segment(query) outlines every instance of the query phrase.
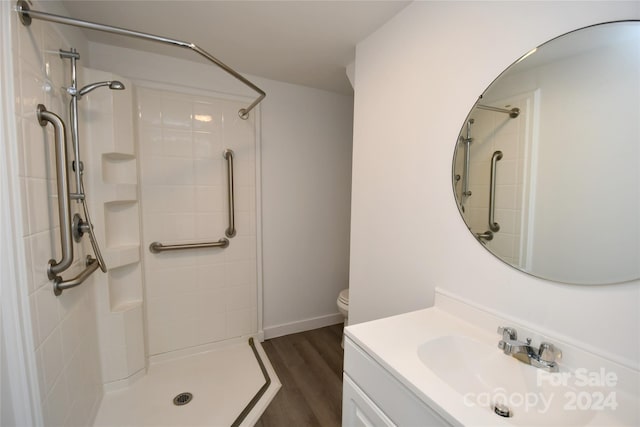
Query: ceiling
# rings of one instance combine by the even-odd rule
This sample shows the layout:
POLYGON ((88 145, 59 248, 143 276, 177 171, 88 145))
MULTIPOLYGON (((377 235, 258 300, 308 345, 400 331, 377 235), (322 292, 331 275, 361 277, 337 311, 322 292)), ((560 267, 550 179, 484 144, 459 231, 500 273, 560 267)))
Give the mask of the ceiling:
MULTIPOLYGON (((194 43, 239 72, 291 83, 347 94, 353 93, 344 69, 355 58, 355 46, 411 2, 398 0, 384 1, 377 0, 359 1, 251 1, 131 0, 127 1, 105 0, 67 0, 63 2, 71 17, 163 36, 174 39, 194 43)), ((198 56, 187 50, 147 41, 90 30, 84 30, 89 40, 97 42, 163 54, 191 60, 200 61, 198 56)))

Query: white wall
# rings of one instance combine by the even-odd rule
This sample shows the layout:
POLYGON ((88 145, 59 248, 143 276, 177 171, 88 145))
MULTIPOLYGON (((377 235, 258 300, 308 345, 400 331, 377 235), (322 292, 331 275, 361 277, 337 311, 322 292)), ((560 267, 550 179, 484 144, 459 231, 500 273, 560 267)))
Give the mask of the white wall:
MULTIPOLYGON (((337 314, 336 299, 339 291, 348 285, 349 217, 351 163, 352 97, 256 77, 247 76, 268 94, 260 105, 262 128, 262 166, 263 284, 264 288, 263 328, 267 337, 337 322, 341 320, 337 314)), ((255 93, 211 65, 93 43, 90 47, 91 67, 112 72, 133 79, 152 81, 195 88, 200 87, 222 93, 255 97, 255 93)))
POLYGON ((433 303, 434 287, 441 287, 467 299, 571 338, 631 366, 637 366, 640 359, 640 316, 640 281, 608 286, 586 286, 566 285, 537 279, 515 270, 493 257, 470 235, 458 213, 451 185, 451 160, 458 133, 471 106, 494 78, 516 59, 534 47, 557 35, 589 24, 618 19, 640 18, 640 2, 415 2, 357 46, 354 127, 350 293, 350 316, 355 323, 429 306, 433 303))
POLYGON ((336 300, 340 291, 348 286, 352 132, 353 98, 313 89, 276 82, 264 82, 269 97, 264 101, 262 142, 264 295, 264 320, 266 336, 275 336, 342 321, 341 316, 337 316, 336 300))

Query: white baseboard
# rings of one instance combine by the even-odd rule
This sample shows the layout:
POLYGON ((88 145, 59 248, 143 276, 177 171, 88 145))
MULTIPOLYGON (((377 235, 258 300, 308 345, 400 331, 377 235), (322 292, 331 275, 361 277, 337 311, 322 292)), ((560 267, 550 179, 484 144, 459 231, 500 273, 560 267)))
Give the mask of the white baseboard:
POLYGON ((344 317, 339 313, 334 314, 326 315, 278 325, 268 327, 264 327, 264 338, 268 339, 291 334, 315 329, 344 322, 344 317))

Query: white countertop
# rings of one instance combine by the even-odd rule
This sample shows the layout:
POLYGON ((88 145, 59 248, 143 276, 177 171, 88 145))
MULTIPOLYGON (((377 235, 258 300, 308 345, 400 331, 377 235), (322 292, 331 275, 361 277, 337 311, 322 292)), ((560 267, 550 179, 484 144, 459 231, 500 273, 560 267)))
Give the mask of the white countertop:
MULTIPOLYGON (((426 309, 350 326, 344 329, 346 336, 359 346, 417 396, 422 401, 453 424, 468 425, 524 425, 513 418, 500 418, 489 409, 473 405, 463 399, 461 394, 443 380, 423 363, 418 354, 418 348, 426 342, 440 337, 455 336, 469 337, 476 341, 494 347, 497 354, 503 355, 496 345, 500 338, 496 331, 496 324, 513 325, 500 319, 489 319, 492 315, 472 313, 473 308, 467 321, 437 306, 426 309)), ((579 425, 640 425, 639 401, 637 395, 630 395, 626 391, 613 389, 618 399, 618 406, 617 410, 590 411, 568 414, 561 411, 555 420, 542 418, 545 424, 567 425, 568 415, 579 416, 579 425), (567 420, 562 419, 567 414, 567 420)), ((511 357, 504 355, 504 363, 522 363, 511 357)), ((577 350, 562 346, 563 352, 577 350)), ((588 369, 595 369, 600 364, 594 364, 588 369)), ((561 365, 561 371, 570 369, 561 365)), ((523 364, 528 369, 538 369, 523 364)))

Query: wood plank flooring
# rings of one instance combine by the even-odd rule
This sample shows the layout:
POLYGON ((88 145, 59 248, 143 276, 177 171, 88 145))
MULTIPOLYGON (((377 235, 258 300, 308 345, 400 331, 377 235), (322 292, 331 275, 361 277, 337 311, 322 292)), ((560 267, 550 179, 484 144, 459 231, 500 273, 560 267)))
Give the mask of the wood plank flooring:
POLYGON ((283 386, 257 423, 255 427, 284 427, 288 426, 305 427, 336 427, 341 425, 343 351, 341 347, 342 331, 342 323, 318 329, 267 340, 262 344, 283 386))

